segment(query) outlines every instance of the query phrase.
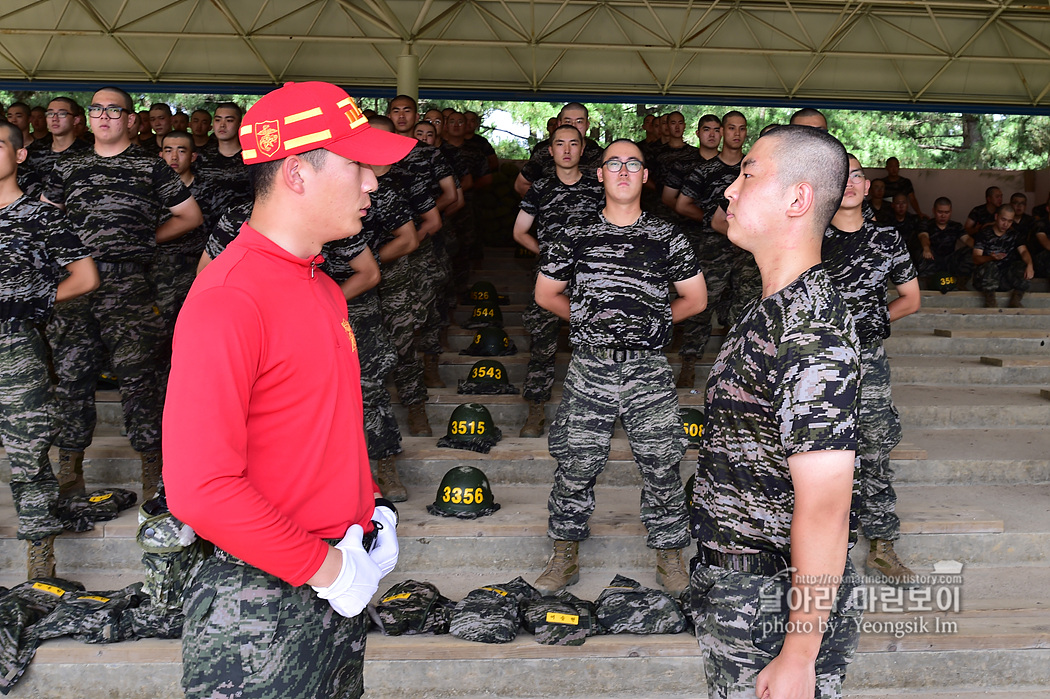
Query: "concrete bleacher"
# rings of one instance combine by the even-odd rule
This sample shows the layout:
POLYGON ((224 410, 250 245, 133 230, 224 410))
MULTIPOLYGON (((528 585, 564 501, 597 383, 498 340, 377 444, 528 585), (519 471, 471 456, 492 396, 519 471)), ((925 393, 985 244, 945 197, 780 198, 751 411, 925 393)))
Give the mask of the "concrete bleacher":
MULTIPOLYGON (((1026 309, 985 309, 977 292, 923 293, 923 310, 895 324, 886 346, 892 362, 894 396, 904 424, 904 441, 893 453, 903 531, 897 551, 918 573, 929 574, 943 560, 963 563, 958 611, 898 613, 882 598, 864 619, 877 624, 923 617, 928 628, 904 634, 865 632, 847 680, 848 697, 1043 697, 1050 682, 1050 386, 1050 292, 1026 295, 1026 309)), ((411 497, 401 508, 401 562, 379 590, 407 578, 432 580, 445 595, 458 600, 476 586, 538 575, 550 550, 546 534, 546 500, 554 467, 544 438, 518 438, 528 407, 519 396, 460 396, 454 387, 477 358, 459 355, 474 333, 453 326, 440 368, 448 388, 433 390, 427 407, 434 438, 405 437, 398 465, 411 497), (438 519, 425 512, 446 469, 461 463, 477 464, 489 476, 500 511, 479 520, 438 519), (469 400, 487 404, 505 437, 488 455, 435 447, 454 406, 469 400)), ((474 644, 447 636, 386 638, 375 632, 369 634, 365 674, 369 697, 691 697, 705 695, 698 646, 690 635, 595 637, 578 647, 541 647, 525 632, 507 645, 474 644)), ((180 649, 178 641, 146 640, 101 646, 63 640, 46 642, 12 697, 179 698, 180 649)), ((621 429, 617 428, 608 467, 599 480, 592 537, 581 546, 582 580, 571 590, 592 600, 617 572, 655 587, 652 553, 646 549, 638 512, 638 475, 621 429)), ((142 578, 132 510, 86 534, 61 536, 56 543, 60 574, 98 590, 118 588, 142 578)), ((137 488, 138 460, 120 431, 119 395, 99 392, 100 424, 84 465, 89 485, 137 488)), ((517 355, 501 358, 519 389, 526 369, 528 341, 519 321, 529 290, 531 263, 500 249, 488 251, 473 277, 493 281, 511 302, 502 308, 507 330, 519 347, 517 355)), ((24 544, 14 539, 16 526, 9 488, 0 489, 0 584, 10 586, 24 580, 24 544)), ((679 389, 680 403, 702 408, 704 379, 722 335, 717 330, 698 369, 695 389, 679 389)), ((696 466, 694 449, 682 462, 683 478, 696 466)), ((862 540, 852 555, 860 568, 867 548, 862 540)), ((568 353, 558 354, 558 377, 563 377, 568 353)), ((552 419, 560 395, 557 385, 547 416, 552 419)), ((10 477, 3 459, 0 478, 10 477)), ((668 355, 677 372, 678 356, 668 355)))

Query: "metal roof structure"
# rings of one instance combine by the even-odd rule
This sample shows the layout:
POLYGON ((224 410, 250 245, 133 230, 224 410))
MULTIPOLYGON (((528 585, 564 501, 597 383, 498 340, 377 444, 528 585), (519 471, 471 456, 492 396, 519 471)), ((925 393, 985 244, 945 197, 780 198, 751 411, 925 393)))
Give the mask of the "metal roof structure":
POLYGON ((392 94, 405 56, 417 57, 419 91, 553 100, 571 96, 594 100, 669 102, 741 102, 881 105, 921 109, 970 104, 986 110, 1050 112, 1050 6, 1013 0, 62 0, 4 0, 0 5, 0 81, 6 86, 111 82, 154 86, 155 91, 240 85, 262 89, 289 80, 322 79, 361 91, 392 94))

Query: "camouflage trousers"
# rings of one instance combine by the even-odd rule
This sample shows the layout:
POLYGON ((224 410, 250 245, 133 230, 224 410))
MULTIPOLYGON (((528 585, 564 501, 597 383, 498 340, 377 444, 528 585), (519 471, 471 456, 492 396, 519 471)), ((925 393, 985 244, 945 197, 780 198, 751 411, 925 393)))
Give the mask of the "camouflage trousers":
POLYGON ((523 327, 530 335, 530 356, 522 392, 524 399, 535 402, 546 402, 550 400, 555 377, 555 360, 559 337, 563 321, 554 314, 539 306, 532 297, 529 302, 522 316, 523 327))
POLYGON ((176 320, 196 275, 196 268, 200 258, 194 259, 185 255, 169 254, 159 251, 155 255, 149 274, 149 279, 155 288, 157 305, 160 310, 164 326, 164 330, 158 353, 158 373, 162 393, 166 390, 167 376, 170 371, 172 344, 176 320))
MULTIPOLYGON (((769 577, 702 565, 694 558, 691 565, 690 596, 698 641, 702 651, 709 696, 713 699, 755 699, 756 676, 780 653, 787 628, 790 581, 787 574, 769 577)), ((848 665, 853 659, 858 642, 863 602, 860 596, 859 580, 851 562, 847 560, 834 607, 826 616, 824 634, 816 662, 816 698, 839 698, 848 665)))
POLYGON ((934 276, 949 275, 958 277, 963 276, 969 277, 973 275, 974 267, 972 249, 968 246, 964 246, 949 255, 931 260, 927 260, 920 255, 917 265, 918 276, 934 276))
POLYGON ((1026 266, 1023 260, 1005 260, 988 262, 976 266, 973 279, 973 285, 979 291, 1015 290, 1025 292, 1030 289, 1030 280, 1023 278, 1026 266))
POLYGON ((428 309, 434 304, 434 292, 428 276, 428 270, 433 264, 433 245, 429 236, 420 243, 418 250, 383 267, 379 290, 384 325, 396 355, 396 362, 393 372, 394 379, 400 403, 405 406, 425 403, 428 395, 423 379, 423 364, 416 350, 415 333, 422 328, 427 317, 428 309))
POLYGON ((441 329, 450 325, 449 310, 446 293, 451 274, 451 265, 447 246, 449 241, 443 228, 434 240, 432 248, 433 258, 425 271, 434 295, 427 305, 426 314, 420 334, 419 350, 427 354, 440 354, 443 350, 440 340, 441 329))
POLYGON ((56 434, 52 418, 54 394, 46 363, 46 347, 40 331, 35 326, 19 323, 0 323, 0 431, 11 469, 11 487, 18 520, 17 538, 35 540, 62 532, 63 524, 53 515, 58 495, 58 485, 47 453, 56 434))
POLYGON ((720 319, 724 325, 728 325, 732 275, 736 248, 726 237, 715 233, 707 233, 691 239, 703 273, 707 291, 707 307, 698 314, 681 321, 683 332, 683 342, 680 352, 681 357, 698 358, 702 356, 711 336, 714 313, 717 311, 720 319))
POLYGON ((350 619, 336 613, 326 601, 319 598, 308 585, 296 587, 218 551, 200 569, 187 592, 182 649, 183 673, 182 683, 187 699, 259 699, 320 698, 357 699, 363 695, 363 664, 368 617, 364 612, 350 619))
POLYGON ((577 348, 573 353, 563 388, 562 399, 549 433, 549 451, 557 461, 553 487, 548 502, 549 517, 548 536, 556 540, 583 540, 589 536, 588 521, 595 508, 594 484, 607 463, 615 419, 619 417, 625 429, 633 455, 642 475, 640 517, 648 532, 647 546, 656 549, 684 548, 690 541, 684 489, 679 471, 685 440, 671 368, 663 354, 658 352, 620 362, 613 360, 610 350, 587 351, 577 348))
POLYGON ((383 323, 378 294, 372 289, 347 302, 349 321, 354 331, 358 346, 358 356, 360 361, 364 424, 368 454, 371 459, 382 459, 401 452, 401 435, 391 405, 390 394, 385 385, 386 378, 397 362, 397 356, 383 323))
POLYGON ((159 345, 164 329, 154 292, 143 273, 110 271, 100 263, 101 285, 96 291, 58 305, 47 330, 53 352, 55 370, 58 376, 56 415, 60 423, 60 431, 55 443, 62 449, 81 452, 91 443, 96 421, 94 394, 97 379, 104 366, 107 350, 111 365, 119 380, 125 424, 132 447, 139 453, 161 449, 161 418, 163 410, 163 394, 160 389, 157 362, 159 345))
POLYGON ((890 452, 900 442, 902 435, 900 420, 892 401, 890 382, 890 369, 883 343, 872 346, 864 345, 861 350, 861 382, 859 408, 859 438, 858 442, 860 505, 858 513, 864 535, 869 539, 896 540, 900 535, 900 521, 895 511, 897 498, 892 484, 894 475, 890 462, 890 452))

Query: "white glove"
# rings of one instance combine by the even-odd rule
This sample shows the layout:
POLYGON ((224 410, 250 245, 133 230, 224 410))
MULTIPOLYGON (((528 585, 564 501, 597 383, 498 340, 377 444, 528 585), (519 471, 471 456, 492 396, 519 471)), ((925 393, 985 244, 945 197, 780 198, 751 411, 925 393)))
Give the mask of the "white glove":
POLYGON ((380 505, 374 508, 373 521, 377 529, 375 542, 369 555, 379 568, 384 577, 393 570, 397 563, 399 552, 399 547, 396 530, 397 522, 397 514, 388 507, 380 505))
POLYGON ((362 542, 363 536, 363 528, 355 523, 348 529, 346 534, 336 547, 342 554, 342 567, 335 581, 327 587, 312 586, 320 598, 327 600, 335 611, 345 617, 356 617, 367 605, 377 590, 379 581, 382 575, 378 567, 364 550, 362 542))

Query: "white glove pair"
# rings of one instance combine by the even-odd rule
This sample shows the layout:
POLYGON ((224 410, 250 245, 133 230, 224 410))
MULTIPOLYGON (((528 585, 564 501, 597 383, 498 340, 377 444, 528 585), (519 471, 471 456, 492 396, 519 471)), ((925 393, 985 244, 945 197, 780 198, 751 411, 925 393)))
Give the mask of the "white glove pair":
POLYGON ((328 601, 335 611, 345 617, 356 617, 367 605, 377 590, 380 579, 395 567, 399 552, 396 530, 397 514, 387 507, 379 506, 375 508, 376 540, 371 552, 365 552, 363 545, 363 528, 357 524, 351 525, 344 537, 335 547, 342 553, 342 567, 335 581, 327 587, 312 586, 319 597, 328 601))

